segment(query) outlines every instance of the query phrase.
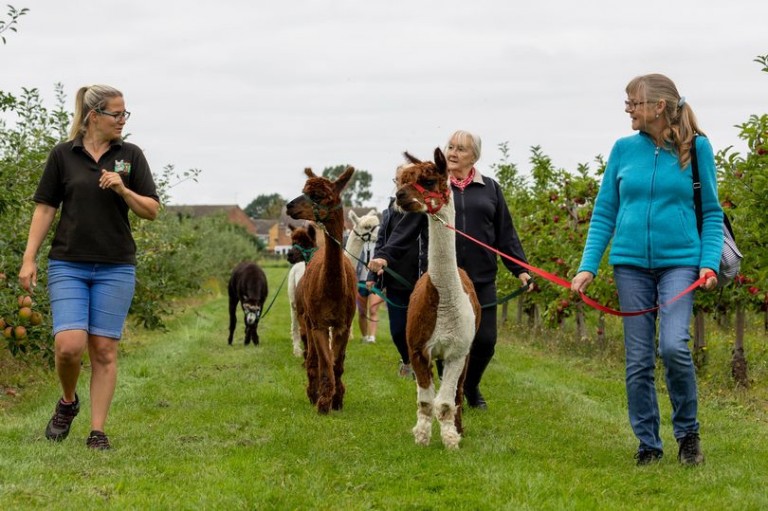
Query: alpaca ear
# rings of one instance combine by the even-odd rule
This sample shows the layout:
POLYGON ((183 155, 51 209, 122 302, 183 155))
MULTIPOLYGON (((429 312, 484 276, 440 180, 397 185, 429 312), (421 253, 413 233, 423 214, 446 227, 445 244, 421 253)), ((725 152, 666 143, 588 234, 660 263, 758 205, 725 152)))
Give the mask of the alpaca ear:
POLYGON ((334 181, 334 186, 338 193, 345 188, 352 176, 355 170, 353 166, 348 166, 346 170, 334 181))
POLYGON ((316 231, 315 227, 313 223, 309 223, 307 227, 307 232, 314 244, 315 241, 316 243, 316 231))
POLYGON ((417 164, 422 163, 421 160, 420 160, 412 155, 407 151, 406 150, 403 154, 406 159, 412 164, 417 164))
POLYGON ((304 169, 304 171, 305 175, 310 178, 313 177, 317 177, 313 172, 311 168, 308 167, 304 169))
POLYGON ((290 224, 288 226, 291 232, 293 233, 295 231, 296 227, 290 224))
POLYGON ((375 215, 378 217, 377 211, 375 209, 371 209, 366 215, 366 216, 375 215))
POLYGON ((348 217, 356 226, 359 222, 359 217, 355 214, 354 210, 350 209, 348 212, 348 217))
POLYGON ((434 161, 437 167, 441 174, 447 174, 447 162, 444 154, 441 149, 437 147, 434 152, 434 161))

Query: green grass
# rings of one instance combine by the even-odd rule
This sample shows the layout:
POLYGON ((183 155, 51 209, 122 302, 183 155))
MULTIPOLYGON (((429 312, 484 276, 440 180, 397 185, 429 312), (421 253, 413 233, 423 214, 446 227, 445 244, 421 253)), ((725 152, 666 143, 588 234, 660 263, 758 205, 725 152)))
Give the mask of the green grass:
MULTIPOLYGON (((609 357, 604 360, 566 354, 547 343, 530 343, 506 328, 482 385, 490 407, 488 412, 466 411, 466 433, 458 452, 443 449, 436 427, 430 447, 415 446, 410 430, 416 422, 415 383, 397 378, 397 353, 389 338, 384 312, 376 345, 361 345, 354 336, 348 350, 345 378, 348 390, 343 411, 320 417, 305 399, 305 371, 291 353, 287 299, 284 288, 260 326, 261 346, 243 346, 241 317, 234 346, 227 346, 226 297, 219 295, 189 307, 170 322, 168 333, 131 331, 122 344, 118 385, 107 428, 114 450, 93 453, 85 448, 89 411, 86 398, 69 438, 61 444, 48 443, 42 434, 59 392, 54 373, 45 373, 39 386, 20 387, 17 397, 3 396, 0 414, 0 510, 56 509, 394 510, 528 510, 659 509, 734 510, 768 509, 765 480, 768 469, 768 429, 765 408, 748 395, 703 382, 700 416, 706 464, 692 469, 678 466, 666 395, 661 397, 666 455, 660 464, 639 468, 632 463, 636 442, 627 423, 622 364, 609 357)), ((267 267, 273 294, 287 270, 267 267)), ((88 367, 81 377, 80 396, 87 396, 88 367)))

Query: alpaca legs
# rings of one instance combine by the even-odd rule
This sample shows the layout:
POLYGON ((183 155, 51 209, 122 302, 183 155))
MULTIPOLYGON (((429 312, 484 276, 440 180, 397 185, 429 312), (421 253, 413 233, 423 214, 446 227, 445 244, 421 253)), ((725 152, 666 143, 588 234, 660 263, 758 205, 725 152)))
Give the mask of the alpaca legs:
POLYGON ((295 307, 292 307, 291 314, 291 330, 293 351, 293 355, 300 358, 303 354, 302 343, 300 331, 299 323, 295 307))
POLYGON ((444 361, 443 377, 435 403, 436 417, 440 424, 442 441, 445 447, 451 449, 458 449, 461 438, 456 422, 457 407, 456 402, 456 398, 458 382, 464 371, 464 359, 455 360, 444 361))
POLYGON ((432 424, 434 392, 434 386, 430 383, 429 387, 425 388, 418 386, 417 391, 417 422, 412 431, 417 444, 426 446, 430 444, 432 424))
POLYGON ((320 328, 321 329, 313 329, 311 334, 313 343, 317 356, 316 362, 317 366, 318 391, 317 408, 319 414, 326 414, 330 411, 333 398, 335 391, 335 378, 333 370, 334 364, 332 351, 330 345, 330 336, 328 330, 320 328))
POLYGON ((331 406, 333 410, 341 410, 343 407, 343 401, 345 393, 345 387, 342 381, 342 376, 344 372, 344 364, 349 335, 349 332, 340 330, 337 336, 335 331, 331 333, 331 345, 333 349, 334 364, 333 366, 335 382, 335 391, 331 406))
POLYGON ((308 331, 307 334, 307 346, 305 364, 308 379, 307 394, 311 404, 314 405, 317 403, 319 395, 318 368, 318 355, 314 340, 312 337, 312 332, 308 331))
POLYGON ((430 441, 432 424, 433 411, 433 404, 435 396, 435 391, 432 376, 430 361, 422 352, 411 353, 411 362, 417 382, 417 423, 413 430, 415 442, 420 445, 429 445, 430 441))

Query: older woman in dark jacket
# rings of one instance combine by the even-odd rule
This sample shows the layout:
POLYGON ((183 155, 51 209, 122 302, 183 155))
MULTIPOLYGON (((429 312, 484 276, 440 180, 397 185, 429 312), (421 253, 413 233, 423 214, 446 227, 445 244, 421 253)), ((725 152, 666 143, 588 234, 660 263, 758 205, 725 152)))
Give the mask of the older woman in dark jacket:
MULTIPOLYGON (((479 137, 466 131, 457 131, 450 138, 445 150, 456 212, 455 228, 490 246, 523 262, 527 261, 500 186, 494 179, 482 175, 474 166, 481 154, 481 142, 479 137)), ((482 376, 494 354, 497 337, 497 312, 495 306, 482 308, 480 326, 472 345, 468 370, 464 386, 464 394, 470 407, 483 409, 488 407, 479 387, 482 376)), ((481 305, 493 304, 496 300, 497 254, 460 235, 456 238, 457 264, 467 272, 475 287, 481 305)), ((377 273, 391 262, 399 260, 405 250, 426 234, 425 223, 419 228, 411 225, 409 229, 396 229, 391 236, 391 241, 377 251, 368 268, 377 273)), ((504 265, 521 281, 522 285, 527 285, 531 277, 523 267, 506 259, 502 259, 504 265)), ((422 241, 421 245, 426 250, 427 244, 422 241)), ((426 218, 421 214, 422 222, 426 222, 426 218)))

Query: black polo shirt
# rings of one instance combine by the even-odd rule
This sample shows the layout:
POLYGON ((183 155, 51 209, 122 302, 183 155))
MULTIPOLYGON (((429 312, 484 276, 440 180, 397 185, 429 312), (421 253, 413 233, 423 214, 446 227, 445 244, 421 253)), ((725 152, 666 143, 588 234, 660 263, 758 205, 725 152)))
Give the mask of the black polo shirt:
POLYGON ((123 198, 110 189, 101 189, 98 184, 101 169, 120 172, 126 187, 140 195, 147 196, 159 201, 154 181, 147 160, 138 146, 116 139, 98 163, 85 152, 81 136, 74 140, 58 144, 50 153, 41 179, 33 198, 35 202, 62 209, 49 255, 50 259, 77 262, 122 264, 136 264, 136 246, 132 236, 128 215, 129 208, 123 198))

